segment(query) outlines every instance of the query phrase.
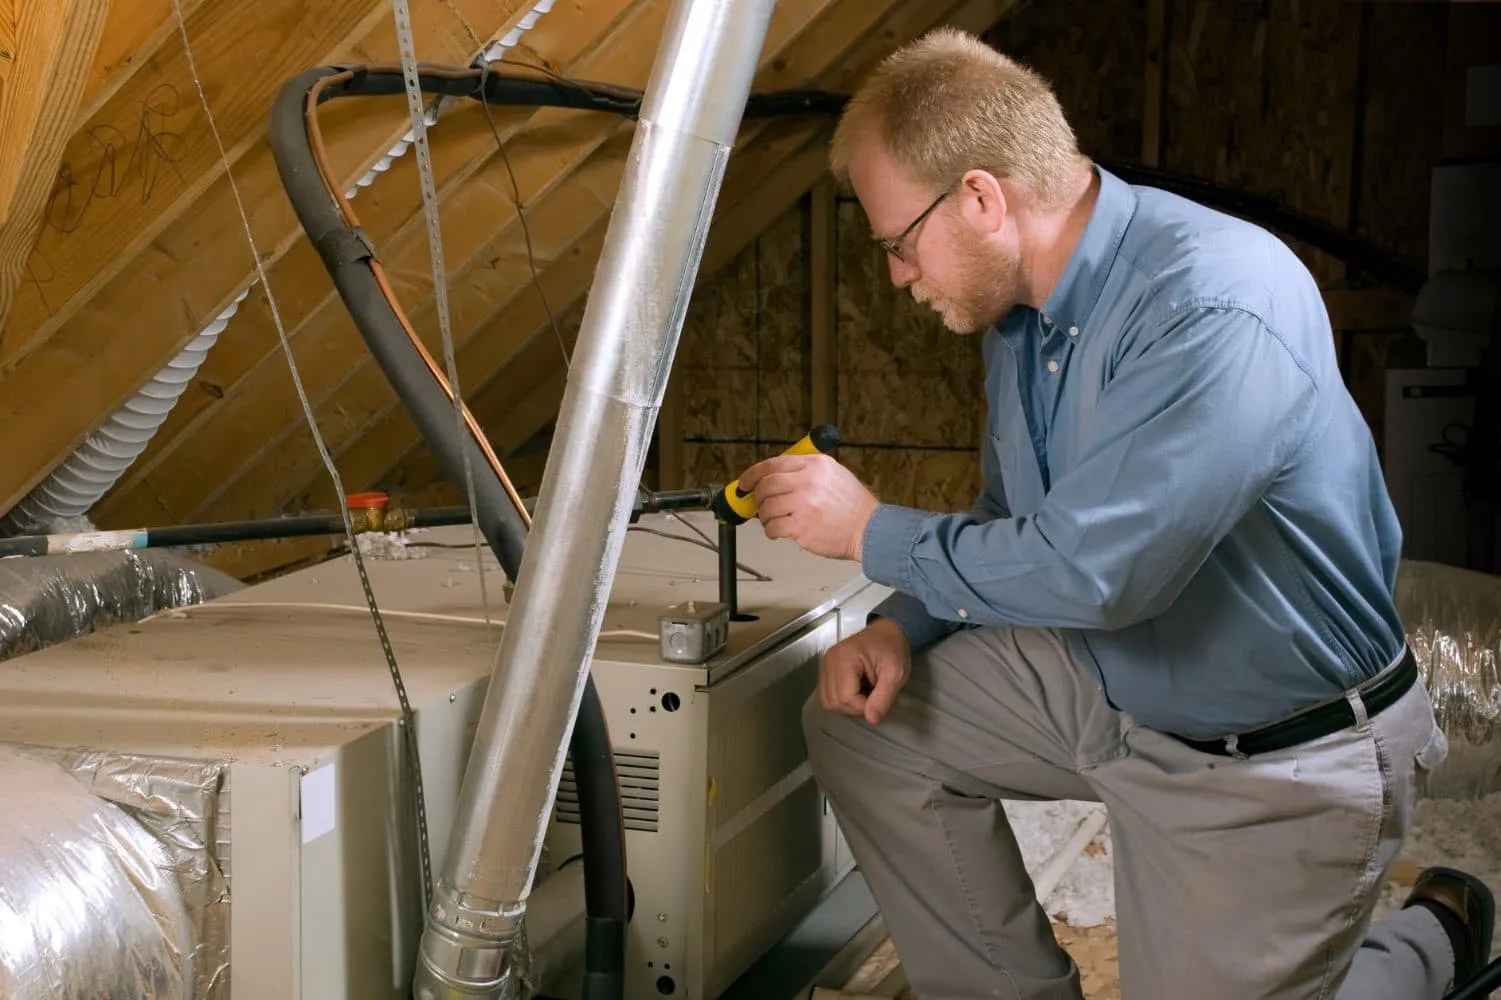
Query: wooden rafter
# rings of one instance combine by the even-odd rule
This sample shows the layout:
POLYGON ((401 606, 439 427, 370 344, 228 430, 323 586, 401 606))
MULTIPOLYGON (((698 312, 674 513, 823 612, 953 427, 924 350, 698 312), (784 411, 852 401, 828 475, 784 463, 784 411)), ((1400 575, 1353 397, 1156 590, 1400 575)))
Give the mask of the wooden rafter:
POLYGON ((198 95, 199 79, 209 96, 216 125, 233 162, 265 134, 267 110, 282 79, 347 50, 388 17, 382 0, 325 0, 319 17, 307 18, 304 0, 261 0, 253 4, 212 0, 186 19, 192 62, 180 35, 170 37, 143 71, 135 73, 104 107, 71 137, 46 201, 44 224, 27 262, 27 277, 0 332, 0 371, 10 367, 53 333, 222 175, 225 166, 198 95))
MULTIPOLYGON (((0 438, 9 460, 0 471, 0 506, 8 509, 166 363, 253 280, 254 274, 236 199, 220 165, 197 201, 166 224, 151 223, 156 235, 138 252, 126 252, 84 282, 102 287, 47 337, 37 338, 29 350, 0 361, 0 396, 6 400, 0 438)), ((359 16, 334 29, 339 5, 331 2, 305 23, 306 4, 273 0, 247 5, 228 0, 206 0, 199 8, 200 32, 188 24, 195 60, 203 73, 211 62, 218 76, 233 70, 233 79, 204 80, 225 142, 246 153, 235 162, 234 175, 265 263, 274 264, 302 234, 284 194, 264 134, 270 101, 283 81, 313 62, 396 58, 398 53, 388 0, 360 0, 359 16), (231 46, 212 18, 239 11, 266 30, 266 10, 284 10, 279 30, 301 43, 290 53, 276 44, 257 47, 260 34, 244 34, 231 46), (307 55, 308 38, 321 39, 322 51, 307 55), (215 59, 205 39, 218 39, 221 58, 215 59), (258 106, 246 94, 258 87, 263 92, 258 106)), ((437 62, 466 64, 495 36, 530 8, 523 0, 453 0, 447 3, 414 5, 413 22, 419 52, 437 62)), ((394 98, 383 115, 330 107, 324 126, 330 162, 343 183, 352 184, 408 129, 404 103, 394 98)), ((168 41, 151 64, 137 72, 100 115, 147 92, 183 67, 182 46, 168 41)), ((195 87, 188 81, 180 109, 197 108, 195 87)), ((19 294, 9 321, 14 327, 25 303, 19 294)), ((193 142, 213 142, 206 126, 193 142)))
MULTIPOLYGON (((200 427, 188 442, 189 451, 157 464, 137 488, 125 487, 99 508, 100 520, 125 523, 151 512, 174 521, 219 517, 218 510, 275 509, 285 498, 273 495, 274 484, 244 479, 268 468, 295 489, 321 473, 321 461, 287 377, 285 359, 274 354, 236 386, 229 387, 213 421, 200 427)), ((543 263, 610 210, 631 136, 629 123, 608 115, 547 110, 539 113, 506 154, 523 196, 536 252, 543 263)), ((451 290, 449 298, 456 334, 460 339, 530 279, 522 229, 516 218, 505 161, 497 157, 494 166, 445 197, 443 230, 451 290)), ((383 374, 368 356, 342 303, 333 299, 320 318, 295 330, 293 342, 303 383, 318 406, 320 428, 330 448, 341 451, 353 431, 363 430, 396 402, 383 374)), ((572 72, 578 76, 643 87, 651 68, 643 54, 654 51, 671 4, 665 0, 650 0, 616 37, 572 72)), ((438 341, 424 231, 417 222, 405 238, 379 247, 405 309, 436 354, 438 341)), ((780 4, 762 57, 774 87, 803 82, 812 53, 787 49, 826 6, 824 0, 780 4)))
POLYGON ((7 79, 15 59, 17 36, 17 16, 16 0, 0 0, 0 87, 2 87, 7 79))
MULTIPOLYGON (((172 0, 110 0, 108 17, 84 90, 83 100, 75 115, 73 130, 83 129, 136 72, 149 62, 165 43, 180 34, 172 0)), ((185 20, 208 0, 175 0, 185 20)))
MULTIPOLYGON (((508 439, 526 440, 552 417, 536 398, 547 386, 556 386, 552 414, 562 393, 561 353, 533 294, 521 294, 468 340, 471 349, 460 357, 460 369, 475 383, 474 405, 477 417, 487 429, 514 422, 505 433, 508 439), (508 404, 523 393, 527 401, 514 416, 506 416, 508 404)), ((824 152, 816 138, 825 123, 778 129, 731 159, 731 174, 701 271, 708 274, 728 260, 824 176, 824 152), (741 178, 757 178, 749 193, 734 198, 737 159, 741 178)), ((815 76, 814 84, 836 90, 850 86, 891 48, 941 22, 981 32, 996 22, 1015 5, 1009 0, 969 0, 932 9, 913 4, 898 6, 877 28, 841 45, 823 41, 832 69, 815 76)), ((341 472, 352 481, 375 482, 384 479, 402 456, 421 446, 420 438, 405 413, 395 409, 340 455, 341 472)), ((555 311, 565 311, 585 294, 606 228, 602 219, 583 242, 542 277, 555 311)), ((321 480, 291 502, 290 507, 324 507, 335 500, 321 480)))
POLYGON ((0 255, 0 323, 7 314, 29 252, 41 229, 48 195, 72 131, 74 114, 80 104, 110 8, 110 0, 56 0, 27 4, 6 12, 7 21, 14 15, 12 38, 0 41, 13 55, 0 99, 0 255))

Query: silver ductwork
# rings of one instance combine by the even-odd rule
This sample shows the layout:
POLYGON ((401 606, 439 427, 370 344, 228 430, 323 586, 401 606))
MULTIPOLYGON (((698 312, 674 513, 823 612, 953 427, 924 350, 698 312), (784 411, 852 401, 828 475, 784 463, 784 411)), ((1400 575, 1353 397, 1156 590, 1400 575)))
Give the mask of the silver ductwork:
POLYGON ((634 499, 727 163, 764 43, 775 0, 673 0, 585 312, 507 628, 501 643, 421 945, 415 988, 417 1000, 497 996, 507 977, 507 953, 522 924, 570 736, 610 592, 634 499))
POLYGON ((166 609, 201 603, 243 589, 243 584, 227 574, 162 550, 142 550, 8 558, 0 561, 0 661, 59 643, 116 623, 133 622, 166 609))
POLYGON ((1427 798, 1473 800, 1501 791, 1501 577, 1438 563, 1406 560, 1400 564, 1395 595, 1407 635, 1432 702, 1437 723, 1449 741, 1449 754, 1443 765, 1427 776, 1422 791, 1427 798))
POLYGON ((118 805, 96 796, 58 765, 0 749, 0 783, 8 806, 0 811, 0 995, 11 1000, 94 1000, 103 996, 123 1000, 187 1000, 194 995, 196 933, 181 885, 172 874, 172 856, 160 840, 118 805))

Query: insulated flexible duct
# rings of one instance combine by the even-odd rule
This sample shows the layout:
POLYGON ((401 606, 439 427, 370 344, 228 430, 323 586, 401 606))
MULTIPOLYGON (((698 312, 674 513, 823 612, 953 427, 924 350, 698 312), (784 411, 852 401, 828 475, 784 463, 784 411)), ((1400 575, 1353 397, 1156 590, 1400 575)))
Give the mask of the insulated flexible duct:
POLYGON ((95 795, 56 765, 0 750, 0 791, 8 806, 0 811, 0 997, 17 1000, 186 1000, 193 995, 194 931, 180 886, 171 874, 172 860, 161 842, 121 808, 95 795))
POLYGON ((0 520, 0 535, 24 534, 46 529, 60 521, 84 515, 113 485, 146 448, 197 373, 207 355, 248 293, 247 289, 205 329, 50 474, 0 520))

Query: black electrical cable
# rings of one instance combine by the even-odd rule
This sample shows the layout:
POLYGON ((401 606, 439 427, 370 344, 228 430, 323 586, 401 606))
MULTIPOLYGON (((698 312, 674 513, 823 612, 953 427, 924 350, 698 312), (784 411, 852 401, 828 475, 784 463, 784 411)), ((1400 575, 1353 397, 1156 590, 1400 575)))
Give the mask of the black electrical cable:
MULTIPOLYGON (((355 223, 353 213, 328 174, 314 118, 317 106, 335 97, 393 95, 404 92, 405 82, 400 64, 315 67, 285 83, 273 106, 268 133, 284 189, 312 246, 316 249, 371 352, 408 410, 450 482, 463 483, 466 458, 473 473, 477 522, 509 579, 517 579, 526 530, 521 504, 473 417, 465 412, 470 435, 462 436, 455 426, 453 392, 416 337, 380 269, 374 248, 355 223)), ((623 995, 625 930, 632 909, 618 777, 604 712, 592 679, 588 677, 569 746, 577 786, 584 853, 587 930, 585 1000, 618 1000, 623 995)), ((639 113, 643 92, 613 86, 497 72, 490 67, 459 69, 421 65, 418 70, 419 88, 432 95, 483 100, 486 104, 583 109, 633 117, 639 113)), ((749 97, 744 117, 835 113, 846 98, 819 92, 790 91, 749 97)))
MULTIPOLYGON (((13 536, 0 539, 0 558, 19 556, 38 556, 81 551, 85 543, 90 551, 112 551, 213 544, 322 535, 345 535, 344 523, 341 514, 305 514, 292 517, 143 528, 137 530, 13 536)), ((409 529, 468 524, 472 518, 467 507, 447 506, 404 511, 401 529, 409 529)))
POLYGON ((1123 162, 1096 160, 1099 165, 1129 183, 1159 188, 1240 217, 1308 244, 1399 290, 1412 294, 1417 292, 1428 279, 1423 269, 1371 241, 1319 219, 1295 211, 1272 199, 1185 175, 1123 162))

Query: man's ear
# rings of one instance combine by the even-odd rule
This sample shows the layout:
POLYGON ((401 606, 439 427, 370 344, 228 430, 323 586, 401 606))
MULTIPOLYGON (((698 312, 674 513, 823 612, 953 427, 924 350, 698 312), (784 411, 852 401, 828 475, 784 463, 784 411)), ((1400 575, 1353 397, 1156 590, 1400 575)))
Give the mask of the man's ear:
POLYGON ((960 181, 959 190, 963 216, 969 225, 982 234, 988 235, 1000 232, 1005 222, 1009 208, 1004 190, 998 179, 987 170, 973 169, 966 172, 960 181))

